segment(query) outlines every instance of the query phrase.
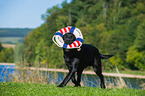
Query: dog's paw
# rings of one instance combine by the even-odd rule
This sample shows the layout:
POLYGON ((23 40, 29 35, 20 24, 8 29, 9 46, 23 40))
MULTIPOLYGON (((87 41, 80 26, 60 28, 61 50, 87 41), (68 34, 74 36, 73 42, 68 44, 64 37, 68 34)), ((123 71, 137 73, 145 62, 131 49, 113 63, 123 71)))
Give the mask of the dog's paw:
POLYGON ((56 87, 59 87, 61 88, 65 86, 61 84, 56 87))
POLYGON ((78 84, 73 87, 82 87, 80 86, 82 85, 78 84))
POLYGON ((106 88, 105 85, 101 84, 103 85, 100 85, 102 89, 105 89, 106 88))

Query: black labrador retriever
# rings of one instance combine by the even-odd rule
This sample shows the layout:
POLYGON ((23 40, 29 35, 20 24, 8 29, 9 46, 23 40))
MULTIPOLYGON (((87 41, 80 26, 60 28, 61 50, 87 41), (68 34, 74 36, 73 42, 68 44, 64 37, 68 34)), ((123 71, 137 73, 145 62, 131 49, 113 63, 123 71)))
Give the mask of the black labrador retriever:
MULTIPOLYGON (((73 83, 74 83, 77 88, 77 86, 81 86, 80 84, 81 80, 81 76, 84 69, 88 66, 93 66, 93 68, 95 72, 99 77, 101 81, 100 83, 101 88, 105 88, 104 79, 102 72, 101 63, 101 59, 107 59, 113 56, 114 55, 104 55, 100 54, 98 49, 95 47, 91 45, 87 44, 82 44, 81 48, 79 49, 67 49, 63 48, 64 56, 65 63, 69 70, 69 72, 63 81, 58 87, 64 87, 69 81, 71 79, 73 83), (77 71, 77 79, 75 78, 75 74, 77 71)), ((72 33, 66 33, 63 37, 64 42, 67 44, 72 44, 76 38, 75 37, 72 33)))

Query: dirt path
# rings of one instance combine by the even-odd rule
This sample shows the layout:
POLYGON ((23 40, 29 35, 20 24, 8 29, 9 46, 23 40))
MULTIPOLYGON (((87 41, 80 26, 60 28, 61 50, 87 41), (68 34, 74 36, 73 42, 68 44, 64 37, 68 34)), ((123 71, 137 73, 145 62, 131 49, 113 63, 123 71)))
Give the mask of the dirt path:
POLYGON ((1 45, 5 48, 13 48, 13 50, 16 45, 14 44, 3 44, 1 45))
MULTIPOLYGON (((137 75, 125 74, 111 73, 103 73, 104 76, 108 76, 121 77, 134 78, 140 78, 145 79, 145 75, 137 75)), ((46 68, 40 68, 30 67, 30 70, 36 70, 47 71, 60 72, 64 72, 64 73, 69 71, 64 69, 60 69, 46 68)), ((83 74, 86 74, 95 75, 95 72, 91 71, 84 71, 83 74)))

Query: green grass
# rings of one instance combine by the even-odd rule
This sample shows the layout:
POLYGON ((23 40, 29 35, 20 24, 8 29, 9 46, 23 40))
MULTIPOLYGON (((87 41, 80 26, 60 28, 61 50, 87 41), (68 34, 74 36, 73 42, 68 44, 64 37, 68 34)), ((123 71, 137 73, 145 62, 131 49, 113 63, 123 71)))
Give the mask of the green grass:
POLYGON ((124 88, 122 89, 114 89, 116 88, 110 89, 105 89, 90 87, 77 87, 67 86, 63 88, 59 88, 55 86, 57 85, 45 85, 41 84, 27 83, 19 83, 10 82, 6 83, 0 83, 0 92, 1 96, 145 96, 145 90, 129 89, 124 88))

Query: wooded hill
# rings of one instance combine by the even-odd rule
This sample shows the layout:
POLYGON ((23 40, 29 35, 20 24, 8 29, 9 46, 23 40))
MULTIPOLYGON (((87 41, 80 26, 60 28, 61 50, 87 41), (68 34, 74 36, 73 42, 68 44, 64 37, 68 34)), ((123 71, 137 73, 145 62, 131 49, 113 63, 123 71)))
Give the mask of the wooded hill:
POLYGON ((29 35, 29 32, 33 30, 32 28, 0 28, 0 42, 2 43, 11 44, 24 43, 24 37, 29 35))
POLYGON ((28 35, 30 31, 34 30, 31 28, 0 28, 0 37, 23 37, 28 35))
POLYGON ((103 60, 103 65, 106 70, 111 70, 117 66, 121 70, 128 69, 141 70, 145 70, 145 33, 145 0, 72 0, 72 2, 68 4, 65 2, 62 3, 62 7, 55 6, 47 10, 45 14, 42 15, 42 19, 46 22, 40 26, 32 31, 29 35, 27 39, 25 39, 25 46, 24 50, 25 50, 24 54, 25 58, 31 66, 34 66, 34 61, 39 61, 41 66, 46 65, 50 68, 61 68, 65 66, 64 63, 62 51, 62 48, 58 48, 52 41, 52 37, 55 33, 55 32, 64 27, 69 26, 73 26, 79 28, 82 32, 84 36, 84 43, 92 44, 99 49, 102 54, 111 54, 115 55, 109 60, 103 60))

